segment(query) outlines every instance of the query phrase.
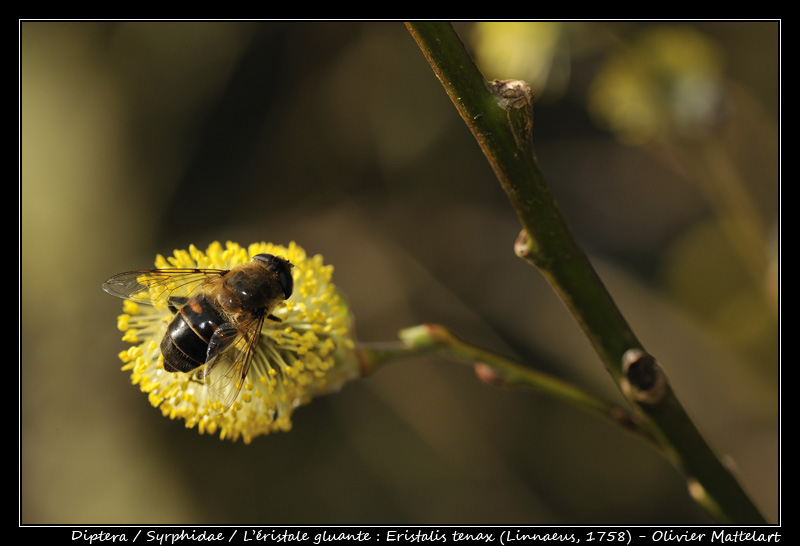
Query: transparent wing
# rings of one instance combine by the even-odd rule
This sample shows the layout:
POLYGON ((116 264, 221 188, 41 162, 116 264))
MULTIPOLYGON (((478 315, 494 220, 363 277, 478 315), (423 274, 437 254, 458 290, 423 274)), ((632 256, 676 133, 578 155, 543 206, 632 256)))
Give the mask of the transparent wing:
POLYGON ((176 268, 172 269, 158 269, 131 271, 118 274, 108 279, 103 285, 103 291, 115 296, 140 303, 155 305, 167 305, 171 297, 189 297, 204 285, 217 280, 229 271, 215 269, 176 268))
POLYGON ((220 400, 222 412, 231 407, 238 396, 244 384, 252 362, 260 336, 265 318, 262 314, 236 326, 227 324, 220 326, 212 337, 205 369, 203 373, 205 382, 212 393, 212 398, 220 400))

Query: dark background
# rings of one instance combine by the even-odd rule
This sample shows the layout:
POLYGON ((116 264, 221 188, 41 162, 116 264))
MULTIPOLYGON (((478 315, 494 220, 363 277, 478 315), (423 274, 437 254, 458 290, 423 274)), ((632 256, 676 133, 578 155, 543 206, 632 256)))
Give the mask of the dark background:
MULTIPOLYGON (((395 22, 24 22, 20 23, 20 520, 22 524, 289 523, 707 523, 707 515, 690 501, 681 477, 658 453, 607 421, 533 393, 497 389, 478 382, 468 367, 438 358, 398 363, 296 411, 293 431, 256 439, 250 446, 220 441, 162 417, 120 369, 117 353, 125 347, 115 325, 121 302, 100 291, 102 281, 114 273, 151 266, 156 253, 219 241, 297 243, 335 265, 335 282, 349 297, 362 341, 393 341, 399 329, 424 322, 444 323, 468 339, 616 400, 620 396, 579 329, 537 271, 514 256, 512 247, 520 226, 486 161, 403 24, 395 22)), ((691 145, 671 146, 668 134, 645 143, 623 143, 592 113, 590 96, 598 74, 619 47, 636 48, 642 35, 667 23, 598 22, 531 24, 526 47, 503 42, 514 31, 462 22, 455 26, 489 78, 526 78, 536 91, 534 140, 540 164, 566 217, 639 338, 658 357, 683 402, 716 450, 729 456, 745 486, 772 521, 779 519, 779 326, 778 313, 780 24, 771 22, 670 23, 691 28, 718 48, 725 112, 702 142, 720 144, 722 180, 735 180, 762 227, 760 245, 743 252, 725 228, 730 216, 716 205, 729 191, 725 184, 710 191, 690 165, 675 160, 675 149, 698 149, 691 145), (508 52, 522 56, 516 65, 501 65, 508 52)))

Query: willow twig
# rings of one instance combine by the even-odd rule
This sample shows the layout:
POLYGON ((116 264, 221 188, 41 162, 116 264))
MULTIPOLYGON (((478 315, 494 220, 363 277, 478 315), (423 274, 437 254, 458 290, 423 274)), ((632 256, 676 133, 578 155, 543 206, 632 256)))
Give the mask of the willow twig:
POLYGON ((690 495, 720 521, 742 523, 764 523, 764 518, 735 478, 708 445, 676 397, 656 360, 646 352, 627 323, 564 220, 536 161, 531 138, 532 116, 532 94, 526 83, 520 81, 488 82, 478 69, 451 25, 442 21, 405 24, 483 151, 516 212, 523 229, 515 245, 517 254, 537 267, 561 298, 589 339, 604 365, 622 391, 657 433, 660 448, 685 475, 690 495))

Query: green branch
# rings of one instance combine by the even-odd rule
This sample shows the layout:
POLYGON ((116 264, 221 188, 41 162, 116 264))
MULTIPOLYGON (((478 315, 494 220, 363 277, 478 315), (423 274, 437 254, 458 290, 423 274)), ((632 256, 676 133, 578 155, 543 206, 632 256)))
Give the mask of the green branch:
POLYGON ((517 254, 537 267, 559 295, 587 336, 612 377, 655 434, 662 450, 686 476, 690 494, 720 521, 742 523, 765 523, 763 517, 731 473, 709 447, 677 399, 660 367, 644 350, 622 315, 564 220, 537 164, 531 140, 532 116, 532 94, 526 83, 519 81, 487 82, 450 24, 440 22, 406 23, 408 28, 487 158, 515 210, 523 229, 515 245, 517 254))
POLYGON ((651 430, 648 423, 641 420, 640 416, 618 405, 601 399, 563 380, 521 364, 498 354, 468 343, 443 326, 432 324, 423 324, 400 331, 401 344, 359 344, 358 348, 363 376, 367 375, 390 362, 398 360, 433 355, 454 358, 473 366, 477 377, 492 386, 530 389, 578 407, 589 413, 611 420, 626 429, 634 432, 653 444, 658 445, 656 431, 651 430))

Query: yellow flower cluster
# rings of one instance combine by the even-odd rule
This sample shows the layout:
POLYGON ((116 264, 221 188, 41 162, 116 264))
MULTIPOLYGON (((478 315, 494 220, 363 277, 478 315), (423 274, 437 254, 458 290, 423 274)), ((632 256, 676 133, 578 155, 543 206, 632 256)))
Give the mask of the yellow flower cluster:
POLYGON ((161 409, 163 415, 185 420, 187 427, 196 427, 200 433, 218 434, 224 439, 249 441, 258 436, 273 431, 290 429, 293 410, 316 396, 337 390, 347 381, 360 375, 352 335, 352 321, 346 303, 331 281, 333 268, 324 264, 321 256, 308 257, 302 248, 291 242, 287 247, 265 243, 253 244, 246 248, 230 242, 224 246, 215 241, 203 252, 193 246, 186 250, 178 250, 166 258, 159 255, 154 263, 157 269, 182 268, 206 268, 226 270, 249 261, 256 255, 266 253, 285 258, 293 264, 294 290, 290 298, 272 312, 281 322, 266 320, 250 368, 238 397, 230 408, 224 409, 206 382, 198 381, 194 373, 169 372, 164 369, 160 346, 168 325, 175 314, 166 306, 143 305, 126 300, 118 324, 124 340, 134 344, 119 356, 125 364, 122 369, 131 373, 132 382, 148 395, 151 404, 161 409))

